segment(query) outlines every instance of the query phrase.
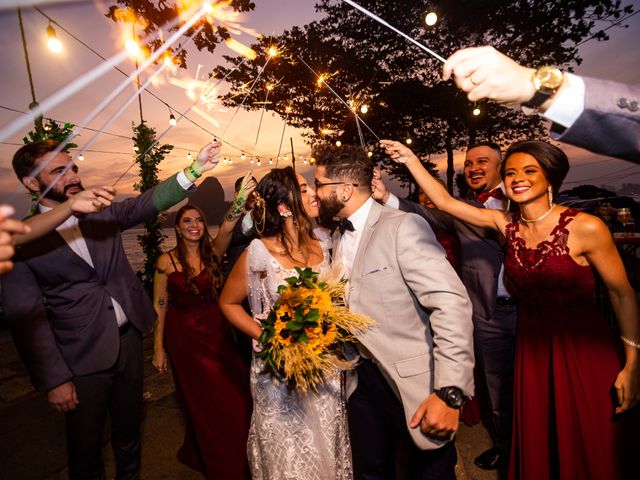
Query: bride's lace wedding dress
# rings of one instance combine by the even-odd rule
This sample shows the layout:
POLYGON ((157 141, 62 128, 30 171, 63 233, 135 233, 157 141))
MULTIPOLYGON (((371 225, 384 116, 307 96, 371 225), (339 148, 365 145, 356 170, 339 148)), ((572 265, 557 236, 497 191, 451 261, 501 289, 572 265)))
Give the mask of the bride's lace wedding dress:
MULTIPOLYGON (((351 480, 353 476, 342 374, 338 372, 328 378, 314 391, 302 392, 288 386, 266 366, 266 362, 254 356, 251 369, 251 388, 253 399, 253 411, 248 442, 248 454, 253 480, 351 480)), ((285 283, 285 278, 296 275, 295 269, 285 269, 269 252, 262 241, 258 239, 252 242, 248 248, 248 259, 249 297, 253 315, 267 315, 278 296, 277 291, 278 286, 285 283)), ((324 260, 312 269, 319 273, 329 268, 328 238, 322 242, 324 260)))

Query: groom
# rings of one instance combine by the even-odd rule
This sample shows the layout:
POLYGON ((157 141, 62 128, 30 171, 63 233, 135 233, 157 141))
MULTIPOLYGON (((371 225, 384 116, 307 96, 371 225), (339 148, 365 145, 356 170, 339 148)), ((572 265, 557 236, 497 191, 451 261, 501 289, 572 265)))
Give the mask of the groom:
POLYGON ((370 197, 373 165, 362 148, 322 146, 313 153, 316 160, 315 184, 322 217, 333 216, 340 218, 340 231, 335 234, 334 259, 343 263, 344 273, 350 284, 349 309, 373 318, 378 324, 357 339, 362 360, 357 369, 357 386, 347 401, 355 474, 358 479, 394 479, 396 469, 404 470, 410 479, 455 479, 456 454, 453 437, 458 425, 459 412, 466 395, 473 393, 473 332, 470 302, 464 287, 445 256, 428 224, 420 217, 381 206, 370 197), (406 454, 402 465, 396 466, 395 457, 398 447, 406 454))

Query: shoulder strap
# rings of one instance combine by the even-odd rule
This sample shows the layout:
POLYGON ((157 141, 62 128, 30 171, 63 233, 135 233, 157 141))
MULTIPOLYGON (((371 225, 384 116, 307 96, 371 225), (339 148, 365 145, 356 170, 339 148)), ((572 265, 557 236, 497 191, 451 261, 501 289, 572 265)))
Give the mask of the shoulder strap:
POLYGON ((174 271, 178 271, 178 270, 175 263, 173 256, 171 252, 168 252, 168 254, 174 269, 174 271))

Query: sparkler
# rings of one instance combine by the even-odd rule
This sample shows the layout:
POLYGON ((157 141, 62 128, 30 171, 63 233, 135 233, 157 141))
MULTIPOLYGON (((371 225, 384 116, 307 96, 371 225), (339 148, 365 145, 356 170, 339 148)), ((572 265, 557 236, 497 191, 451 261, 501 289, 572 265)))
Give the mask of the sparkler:
POLYGON ((397 33, 429 54, 443 63, 447 60, 426 46, 403 32, 389 24, 388 22, 351 0, 341 0, 346 3, 365 14, 379 23, 397 33))
MULTIPOLYGON (((380 141, 380 139, 370 127, 359 116, 353 107, 346 101, 329 85, 325 79, 323 83, 336 98, 351 111, 353 112, 355 116, 357 121, 361 122, 378 141, 380 141)), ((297 54, 297 58, 317 77, 320 78, 320 75, 303 59, 297 54)))

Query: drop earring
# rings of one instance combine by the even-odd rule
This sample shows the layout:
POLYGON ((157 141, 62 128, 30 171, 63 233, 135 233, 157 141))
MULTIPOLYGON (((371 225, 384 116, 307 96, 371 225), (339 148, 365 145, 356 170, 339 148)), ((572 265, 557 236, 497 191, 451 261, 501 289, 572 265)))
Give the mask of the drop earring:
POLYGON ((550 209, 553 205, 553 190, 551 185, 549 185, 547 191, 548 189, 548 195, 549 207, 550 209))

